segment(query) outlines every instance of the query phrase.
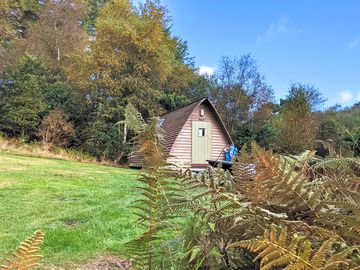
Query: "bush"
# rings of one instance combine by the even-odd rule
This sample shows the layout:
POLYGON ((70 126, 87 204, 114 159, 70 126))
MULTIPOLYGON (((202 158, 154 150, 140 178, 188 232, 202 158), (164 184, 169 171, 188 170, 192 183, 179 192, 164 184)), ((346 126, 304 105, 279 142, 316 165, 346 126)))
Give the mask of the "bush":
POLYGON ((58 109, 54 109, 43 119, 40 126, 37 135, 42 139, 43 145, 47 148, 51 148, 55 146, 58 147, 64 147, 68 146, 71 140, 75 134, 74 129, 72 124, 66 121, 66 116, 62 111, 58 109))

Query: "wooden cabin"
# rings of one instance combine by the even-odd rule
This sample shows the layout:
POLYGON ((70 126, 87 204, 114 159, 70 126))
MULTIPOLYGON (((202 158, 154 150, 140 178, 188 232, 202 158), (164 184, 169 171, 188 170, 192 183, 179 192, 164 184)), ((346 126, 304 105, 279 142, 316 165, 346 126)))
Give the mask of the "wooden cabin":
MULTIPOLYGON (((215 108, 208 98, 203 98, 188 105, 161 116, 160 123, 160 127, 165 131, 165 136, 164 145, 170 156, 167 161, 179 167, 186 169, 190 168, 195 170, 204 168, 208 166, 207 160, 225 160, 224 148, 233 143, 231 138, 225 126, 215 108)), ((141 157, 134 155, 129 158, 129 167, 141 167, 141 157)))

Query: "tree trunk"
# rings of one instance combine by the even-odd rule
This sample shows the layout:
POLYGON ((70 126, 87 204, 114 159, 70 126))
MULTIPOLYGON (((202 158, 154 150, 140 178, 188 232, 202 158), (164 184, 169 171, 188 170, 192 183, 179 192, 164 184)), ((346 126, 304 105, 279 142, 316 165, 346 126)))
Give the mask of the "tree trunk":
POLYGON ((61 57, 60 56, 60 50, 59 46, 58 42, 59 44, 57 33, 57 27, 55 23, 55 29, 56 41, 55 39, 56 44, 55 45, 57 53, 57 61, 60 61, 61 57))
POLYGON ((124 130, 123 139, 123 143, 126 143, 127 135, 127 127, 125 122, 124 124, 124 130))

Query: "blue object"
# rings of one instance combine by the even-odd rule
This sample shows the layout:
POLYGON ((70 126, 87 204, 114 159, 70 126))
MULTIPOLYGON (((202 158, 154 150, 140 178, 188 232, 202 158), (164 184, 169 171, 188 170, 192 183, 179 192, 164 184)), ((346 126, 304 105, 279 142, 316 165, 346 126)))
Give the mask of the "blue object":
POLYGON ((225 157, 226 161, 230 162, 231 161, 233 157, 235 157, 238 152, 238 149, 233 143, 230 147, 230 148, 224 150, 225 152, 225 157))

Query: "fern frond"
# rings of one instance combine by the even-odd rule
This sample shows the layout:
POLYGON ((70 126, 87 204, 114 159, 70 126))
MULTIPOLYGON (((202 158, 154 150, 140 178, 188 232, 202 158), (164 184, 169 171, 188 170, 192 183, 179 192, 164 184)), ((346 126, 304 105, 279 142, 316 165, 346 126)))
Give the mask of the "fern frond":
POLYGON ((337 232, 342 238, 346 239, 349 243, 354 244, 360 244, 360 205, 356 204, 340 202, 337 205, 337 207, 321 214, 321 218, 319 219, 319 223, 326 227, 331 229, 337 232))
MULTIPOLYGON (((263 183, 263 191, 267 193, 263 195, 267 198, 266 202, 269 200, 278 205, 283 205, 287 212, 288 216, 294 220, 301 218, 309 218, 318 217, 318 212, 322 209, 323 203, 320 197, 323 191, 311 186, 301 171, 297 172, 292 168, 288 168, 286 161, 280 156, 272 154, 272 150, 264 151, 253 142, 254 162, 256 169, 256 177, 259 177, 263 183)), ((261 196, 262 194, 257 195, 261 196)))
POLYGON ((271 190, 272 186, 270 186, 268 181, 264 181, 263 175, 260 171, 254 172, 254 165, 237 160, 233 163, 233 172, 235 177, 236 183, 235 190, 241 194, 248 200, 257 205, 262 205, 268 200, 271 195, 271 190))
POLYGON ((360 170, 360 159, 358 158, 351 158, 338 157, 334 158, 327 158, 322 160, 318 160, 312 167, 313 170, 321 169, 327 174, 332 175, 336 174, 349 175, 347 174, 355 175, 355 172, 360 170))
POLYGON ((135 132, 137 134, 143 132, 146 127, 146 124, 142 116, 130 102, 126 107, 125 110, 125 120, 119 123, 123 123, 126 124, 128 128, 135 132))
POLYGON ((154 250, 154 242, 159 239, 156 235, 159 229, 154 227, 147 230, 140 236, 130 241, 125 244, 125 253, 130 256, 135 260, 136 265, 142 268, 148 267, 151 268, 153 262, 152 262, 154 250))
POLYGON ((356 204, 360 204, 360 196, 357 195, 360 194, 360 178, 345 177, 334 175, 330 178, 326 178, 324 182, 323 181, 323 186, 330 191, 329 194, 331 197, 328 196, 327 200, 352 203, 356 204))
POLYGON ((2 270, 28 270, 38 265, 38 263, 42 257, 40 254, 40 247, 43 242, 44 238, 44 233, 40 231, 36 231, 34 234, 27 238, 22 242, 20 244, 14 253, 14 259, 8 259, 8 265, 1 265, 0 268, 2 270))
POLYGON ((140 198, 133 203, 134 214, 138 216, 138 222, 146 227, 143 233, 138 237, 125 245, 125 250, 130 256, 135 257, 135 264, 138 266, 146 266, 151 270, 157 256, 155 250, 159 245, 159 238, 161 238, 161 232, 170 225, 169 218, 175 215, 170 207, 173 202, 174 198, 178 198, 178 193, 181 189, 181 183, 177 179, 179 175, 176 171, 167 169, 168 164, 167 161, 168 155, 164 149, 163 140, 163 131, 158 127, 159 119, 153 118, 149 124, 145 123, 140 114, 133 107, 129 106, 126 112, 126 121, 128 125, 137 135, 135 139, 136 152, 140 154, 143 158, 143 165, 142 170, 138 176, 138 186, 136 189, 140 194, 140 198))
POLYGON ((296 235, 289 236, 286 228, 281 229, 276 227, 265 230, 264 235, 260 238, 252 240, 246 240, 233 243, 227 248, 233 248, 238 247, 247 249, 258 254, 254 260, 260 260, 260 269, 265 270, 274 269, 279 266, 283 269, 301 269, 305 270, 309 269, 349 269, 355 265, 348 257, 353 253, 353 249, 347 248, 339 252, 334 249, 334 239, 329 239, 323 242, 318 249, 314 249, 310 241, 306 239, 302 236, 296 235))

